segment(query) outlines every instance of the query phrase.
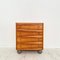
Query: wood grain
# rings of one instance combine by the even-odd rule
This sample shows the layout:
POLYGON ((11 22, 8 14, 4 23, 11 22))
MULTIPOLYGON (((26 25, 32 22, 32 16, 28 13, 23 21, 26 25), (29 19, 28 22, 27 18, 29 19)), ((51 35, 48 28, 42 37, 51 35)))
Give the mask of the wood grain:
POLYGON ((18 44, 18 46, 24 48, 22 47, 26 47, 27 48, 28 47, 29 48, 33 47, 31 48, 35 47, 38 48, 36 47, 40 48, 38 47, 43 48, 42 47, 41 43, 39 46, 37 45, 31 45, 21 44, 23 45, 18 44))
POLYGON ((43 48, 43 23, 16 23, 16 49, 19 50, 42 50, 43 48))
POLYGON ((30 42, 26 41, 28 42, 16 42, 21 45, 23 44, 28 45, 38 45, 43 43, 41 42, 30 42))
POLYGON ((15 28, 19 29, 23 29, 34 30, 38 30, 42 29, 42 24, 38 25, 40 24, 17 24, 17 27, 15 28))
POLYGON ((22 31, 18 32, 20 31, 18 31, 16 32, 17 36, 36 36, 44 34, 42 32, 38 33, 40 32, 32 32, 24 31, 26 32, 22 31))
POLYGON ((17 42, 21 42, 19 41, 24 42, 38 42, 38 41, 42 42, 43 39, 35 38, 19 38, 18 36, 17 41, 17 42))

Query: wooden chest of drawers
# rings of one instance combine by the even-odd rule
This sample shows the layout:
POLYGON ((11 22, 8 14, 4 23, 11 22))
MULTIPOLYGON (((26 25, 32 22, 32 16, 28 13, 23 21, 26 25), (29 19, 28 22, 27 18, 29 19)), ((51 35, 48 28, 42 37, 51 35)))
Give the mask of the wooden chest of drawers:
POLYGON ((38 50, 36 51, 40 50, 43 50, 43 23, 16 23, 16 50, 38 50))

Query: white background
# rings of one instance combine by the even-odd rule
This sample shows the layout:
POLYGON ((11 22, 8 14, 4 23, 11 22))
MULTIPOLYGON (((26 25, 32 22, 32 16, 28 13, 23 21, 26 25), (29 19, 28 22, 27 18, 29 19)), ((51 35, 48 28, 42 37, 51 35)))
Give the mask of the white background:
POLYGON ((16 42, 15 29, 15 23, 18 22, 43 22, 44 24, 44 48, 60 48, 60 0, 0 0, 0 47, 15 47, 16 46, 16 42))

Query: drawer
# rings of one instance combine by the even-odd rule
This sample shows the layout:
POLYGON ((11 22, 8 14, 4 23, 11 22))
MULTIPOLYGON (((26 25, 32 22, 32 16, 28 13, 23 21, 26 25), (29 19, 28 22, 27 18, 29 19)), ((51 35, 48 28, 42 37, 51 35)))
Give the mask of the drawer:
POLYGON ((16 34, 18 36, 34 36, 43 35, 42 31, 40 32, 35 32, 23 31, 17 31, 16 34))
POLYGON ((37 38, 19 38, 18 36, 17 41, 18 42, 38 42, 38 41, 42 42, 43 41, 42 37, 41 39, 37 38))
POLYGON ((17 38, 33 38, 36 39, 34 38, 38 39, 42 39, 43 38, 42 34, 41 36, 17 36, 17 38))
POLYGON ((22 41, 16 43, 22 45, 22 44, 29 45, 36 45, 43 44, 43 42, 38 42, 40 41, 36 42, 27 42, 29 41, 25 42, 20 42, 22 41))
POLYGON ((27 48, 28 46, 28 48, 33 47, 38 47, 42 48, 42 47, 41 43, 40 45, 31 45, 21 44, 23 45, 17 44, 17 46, 21 48, 22 47, 26 48, 25 47, 27 48))
POLYGON ((42 46, 44 45, 22 45, 18 44, 17 47, 17 49, 24 50, 37 50, 42 49, 42 46))
POLYGON ((32 32, 36 32, 39 33, 44 31, 42 30, 35 30, 23 29, 18 29, 15 31, 20 32, 29 32, 27 33, 32 32))
POLYGON ((18 50, 30 50, 28 51, 32 50, 36 51, 34 50, 43 50, 43 48, 37 47, 38 48, 34 47, 35 48, 31 47, 30 48, 26 48, 22 47, 24 48, 18 47, 15 48, 18 50))
POLYGON ((32 30, 30 29, 35 30, 43 29, 43 28, 42 24, 16 24, 16 28, 19 29, 25 29, 32 30))

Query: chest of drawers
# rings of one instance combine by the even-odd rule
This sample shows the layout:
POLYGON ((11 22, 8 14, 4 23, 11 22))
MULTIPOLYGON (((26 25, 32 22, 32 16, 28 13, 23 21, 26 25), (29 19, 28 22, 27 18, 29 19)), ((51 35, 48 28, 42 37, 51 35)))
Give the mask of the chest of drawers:
POLYGON ((23 50, 33 50, 40 51, 40 53, 43 49, 43 25, 45 24, 41 23, 16 23, 16 49, 18 52, 18 53, 22 51, 23 50))

